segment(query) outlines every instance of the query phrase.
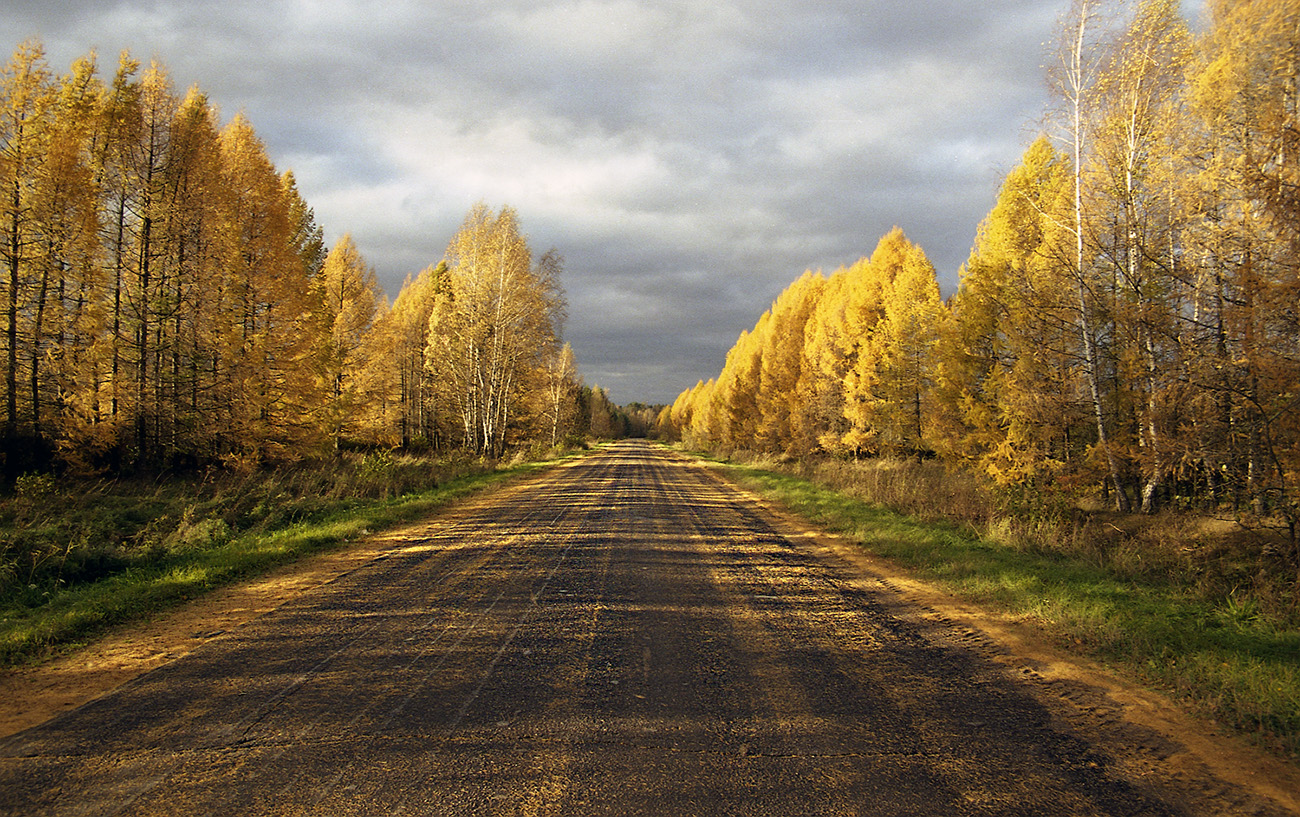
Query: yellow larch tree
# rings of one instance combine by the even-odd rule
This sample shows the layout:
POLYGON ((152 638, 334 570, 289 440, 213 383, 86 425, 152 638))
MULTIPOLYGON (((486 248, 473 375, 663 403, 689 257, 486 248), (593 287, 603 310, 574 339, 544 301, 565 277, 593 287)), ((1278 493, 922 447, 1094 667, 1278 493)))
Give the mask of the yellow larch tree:
POLYGON ((793 435, 797 445, 810 452, 838 450, 843 430, 843 380, 847 370, 847 359, 840 340, 846 299, 847 273, 842 267, 828 277, 805 325, 805 335, 800 367, 800 374, 796 387, 800 409, 792 418, 793 435))
POLYGON ((29 316, 28 388, 32 434, 42 464, 53 454, 55 440, 61 435, 65 395, 76 387, 69 376, 85 336, 85 306, 96 281, 98 202, 94 193, 93 174, 89 145, 103 88, 96 77, 94 59, 78 59, 73 65, 71 73, 58 80, 46 125, 44 150, 35 182, 32 214, 41 240, 31 260, 36 285, 29 316))
POLYGON ((161 448, 161 419, 165 411, 158 392, 161 347, 154 342, 167 316, 165 294, 167 287, 165 225, 172 209, 168 189, 175 169, 171 163, 171 137, 180 103, 166 69, 154 61, 141 77, 134 139, 123 147, 126 168, 134 194, 125 211, 125 235, 120 257, 116 343, 120 349, 114 378, 119 409, 130 421, 133 458, 141 466, 154 463, 161 448))
POLYGON ((23 381, 23 340, 30 336, 28 322, 41 275, 42 236, 37 222, 39 186, 51 131, 50 120, 56 99, 42 44, 31 40, 21 45, 0 73, 0 264, 0 292, 3 298, 3 337, 5 356, 4 396, 5 400, 3 432, 7 452, 31 448, 36 432, 32 425, 34 406, 28 404, 23 381))
POLYGON ((757 442, 762 450, 777 453, 802 454, 809 450, 805 437, 797 433, 801 409, 798 385, 801 379, 806 328, 820 297, 825 280, 821 274, 807 271, 779 296, 773 304, 768 329, 764 338, 760 361, 760 386, 757 399, 757 406, 761 419, 757 442))
POLYGON ((691 396, 691 416, 690 433, 684 437, 684 441, 690 446, 701 449, 712 449, 729 444, 726 434, 726 411, 719 398, 716 379, 710 379, 696 387, 691 396))
POLYGON ((1057 473, 1086 439, 1087 423, 1077 361, 1082 357, 1075 325, 1072 281, 1061 258, 1069 256, 1071 236, 1061 223, 1068 218, 1071 187, 1068 158, 1057 152, 1046 137, 1040 137, 1025 151, 1020 164, 1007 175, 995 205, 980 227, 976 246, 962 272, 959 288, 951 303, 953 318, 941 336, 937 392, 946 409, 941 451, 949 456, 971 460, 1001 483, 1017 483, 1057 473))
POLYGON ((219 295, 227 329, 221 347, 222 369, 230 400, 228 435, 220 448, 253 459, 278 459, 320 444, 323 436, 312 411, 321 401, 309 359, 311 351, 309 281, 292 239, 295 234, 288 190, 247 120, 239 115, 221 132, 223 176, 228 199, 227 225, 231 235, 226 262, 231 277, 227 288, 219 295))
POLYGON ((427 268, 413 278, 408 276, 391 306, 381 308, 364 340, 366 361, 365 386, 367 394, 367 428, 364 438, 376 443, 407 448, 439 447, 443 432, 437 422, 436 390, 426 358, 429 348, 429 320, 434 308, 435 290, 446 270, 445 265, 427 268))
POLYGON ((359 433, 364 382, 361 373, 367 362, 363 343, 374 321, 380 297, 374 271, 362 256, 350 234, 344 234, 327 255, 320 273, 312 281, 311 289, 317 345, 315 352, 318 379, 317 386, 324 399, 322 418, 325 432, 337 452, 344 438, 359 433))
POLYGON ((726 447, 733 449, 756 450, 762 418, 758 408, 759 391, 761 387, 760 357, 771 314, 764 312, 752 331, 743 331, 729 352, 717 382, 715 398, 719 404, 724 424, 722 438, 726 447))
POLYGON ((1189 107, 1195 127, 1186 129, 1197 142, 1193 147, 1188 202, 1190 216, 1186 240, 1199 264, 1191 326, 1187 334, 1189 376, 1206 396, 1197 415, 1201 457, 1207 471, 1229 475, 1235 503, 1243 497, 1257 514, 1282 513, 1287 519, 1300 564, 1294 484, 1300 476, 1300 458, 1294 441, 1300 433, 1300 403, 1295 384, 1300 381, 1300 330, 1294 317, 1300 286, 1300 135, 1297 81, 1300 46, 1300 4, 1297 0, 1226 2, 1210 2, 1211 26, 1201 39, 1190 82, 1189 107))
POLYGON ((193 87, 178 104, 171 127, 160 217, 157 227, 156 298, 152 352, 153 429, 151 436, 158 458, 200 462, 217 454, 206 420, 213 410, 214 380, 208 362, 216 345, 221 317, 214 295, 228 274, 225 263, 230 251, 225 221, 227 206, 222 183, 222 160, 217 112, 205 95, 193 87))
POLYGON ((661 414, 660 425, 666 439, 683 442, 692 447, 699 447, 695 435, 695 423, 698 404, 698 395, 704 388, 704 381, 700 380, 692 387, 681 392, 670 406, 666 407, 661 414))
POLYGON ((858 311, 869 320, 859 330, 865 338, 846 378, 845 414, 850 427, 843 440, 847 449, 873 454, 920 455, 926 448, 929 393, 934 379, 935 351, 944 311, 934 269, 922 250, 896 228, 882 240, 870 258, 871 308, 858 311))
MULTIPOLYGON (((847 403, 852 399, 850 377, 875 325, 882 315, 882 296, 887 281, 878 276, 889 269, 888 265, 874 266, 871 257, 865 257, 849 267, 838 270, 827 280, 817 304, 805 327, 805 343, 802 378, 799 388, 811 415, 800 421, 802 427, 816 434, 817 446, 827 453, 844 453, 854 451, 849 435, 851 430, 846 412, 847 403)), ((894 235, 901 236, 901 231, 895 230, 878 242, 877 253, 887 246, 894 235)))

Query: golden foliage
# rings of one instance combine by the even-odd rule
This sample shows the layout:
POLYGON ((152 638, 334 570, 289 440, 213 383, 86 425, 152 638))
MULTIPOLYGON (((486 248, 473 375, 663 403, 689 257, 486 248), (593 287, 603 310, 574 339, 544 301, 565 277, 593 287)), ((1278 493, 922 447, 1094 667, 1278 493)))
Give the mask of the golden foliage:
MULTIPOLYGON (((318 455, 352 440, 385 445, 458 445, 498 456, 513 437, 556 435, 575 413, 551 402, 548 428, 540 428, 538 394, 555 379, 553 347, 563 313, 558 254, 546 254, 534 266, 512 210, 493 216, 476 207, 443 263, 408 283, 391 310, 383 303, 373 273, 348 235, 326 254, 320 229, 290 174, 278 172, 249 121, 240 114, 222 128, 215 110, 198 88, 178 96, 163 65, 146 67, 124 53, 110 82, 99 78, 95 55, 76 61, 66 76, 54 76, 38 41, 21 44, 0 74, 0 226, 0 454, 7 475, 62 461, 83 469, 264 462, 318 455), (440 342, 462 362, 467 348, 451 349, 453 339, 468 339, 487 367, 470 375, 489 381, 481 391, 453 378, 466 374, 437 353, 440 342), (470 393, 487 401, 474 407, 476 428, 456 435, 470 393)), ((576 379, 570 359, 560 378, 576 379)))
POLYGON ((789 455, 938 455, 974 466, 1004 485, 1104 486, 1118 506, 1154 510, 1164 501, 1232 506, 1287 525, 1294 543, 1300 507, 1294 487, 1300 476, 1300 175, 1299 0, 1213 2, 1210 30, 1193 37, 1171 0, 1137 0, 1106 20, 1098 3, 1080 0, 1061 32, 1063 63, 1059 76, 1066 116, 1062 150, 1042 136, 1006 178, 949 303, 943 304, 925 255, 896 229, 882 239, 871 256, 824 279, 805 274, 737 344, 717 380, 686 391, 661 418, 669 433, 698 445, 789 455))

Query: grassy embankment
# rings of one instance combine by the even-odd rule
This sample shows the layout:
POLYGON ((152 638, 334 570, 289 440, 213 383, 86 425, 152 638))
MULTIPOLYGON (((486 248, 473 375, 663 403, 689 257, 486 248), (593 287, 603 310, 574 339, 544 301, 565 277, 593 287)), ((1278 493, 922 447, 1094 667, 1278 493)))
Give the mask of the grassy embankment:
POLYGON ((0 498, 0 667, 22 663, 69 648, 116 624, 142 619, 218 587, 265 571, 293 559, 338 547, 374 531, 424 517, 456 499, 544 467, 544 462, 497 467, 471 460, 450 461, 382 454, 349 455, 338 461, 242 475, 223 472, 187 477, 86 482, 65 481, 42 475, 19 478, 10 496, 0 498))
POLYGON ((988 487, 946 472, 938 464, 825 462, 800 466, 758 461, 748 464, 728 463, 729 471, 743 483, 818 524, 842 534, 954 594, 1032 620, 1060 644, 1095 657, 1142 682, 1173 694, 1199 713, 1245 733, 1281 756, 1300 757, 1300 623, 1294 574, 1264 537, 1223 521, 1170 513, 1153 519, 1080 512, 1059 500, 991 496, 988 487))

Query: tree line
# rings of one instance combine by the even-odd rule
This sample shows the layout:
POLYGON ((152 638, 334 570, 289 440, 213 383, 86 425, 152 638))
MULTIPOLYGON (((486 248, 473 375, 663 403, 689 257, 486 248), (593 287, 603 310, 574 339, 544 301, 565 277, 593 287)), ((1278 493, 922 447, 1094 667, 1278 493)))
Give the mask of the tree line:
POLYGON ((492 458, 532 441, 558 443, 590 412, 591 390, 583 391, 571 350, 560 341, 565 305, 560 279, 564 259, 553 251, 534 258, 513 209, 475 206, 448 247, 445 260, 412 278, 389 305, 354 242, 346 235, 330 250, 291 172, 279 172, 244 115, 221 126, 217 110, 197 87, 179 95, 161 64, 144 66, 124 52, 111 78, 101 78, 95 54, 77 60, 66 75, 54 75, 39 41, 20 44, 0 76, 0 450, 8 476, 53 465, 93 470, 268 462, 327 454, 351 443, 465 450, 492 458))
POLYGON ((1206 29, 1192 33, 1174 0, 1117 3, 1077 0, 1061 23, 1051 75, 1058 102, 1049 131, 1035 141, 1004 180, 994 207, 981 225, 955 294, 944 301, 925 253, 896 228, 865 258, 828 276, 810 271, 793 283, 734 345, 719 376, 684 392, 658 419, 661 432, 703 447, 807 455, 932 457, 974 468, 1005 485, 1102 489, 1116 509, 1152 512, 1169 503, 1234 508, 1285 520, 1294 543, 1300 463, 1300 65, 1300 2, 1293 0, 1211 0, 1206 29))

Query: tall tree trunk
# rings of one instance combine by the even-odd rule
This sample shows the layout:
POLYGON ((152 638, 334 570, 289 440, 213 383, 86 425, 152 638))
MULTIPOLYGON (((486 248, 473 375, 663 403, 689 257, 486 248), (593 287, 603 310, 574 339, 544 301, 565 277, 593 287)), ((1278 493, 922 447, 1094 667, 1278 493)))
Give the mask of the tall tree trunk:
POLYGON ((12 207, 8 254, 8 286, 6 338, 7 344, 5 437, 12 442, 17 438, 18 414, 17 404, 18 358, 18 314, 22 243, 21 236, 21 208, 22 202, 20 178, 16 169, 12 192, 12 207))
POLYGON ((125 196, 119 195, 116 204, 116 231, 114 249, 114 279, 112 329, 112 351, 111 374, 112 383, 111 404, 111 417, 117 419, 120 409, 120 378, 122 346, 122 314, 125 258, 126 207, 125 196))
POLYGON ((42 272, 38 293, 35 316, 32 329, 30 379, 32 432, 35 443, 40 446, 43 434, 41 413, 40 378, 40 366, 43 325, 49 286, 49 264, 46 263, 42 272))
POLYGON ((138 324, 137 333, 139 358, 137 376, 136 403, 136 439, 138 464, 144 465, 150 457, 148 433, 149 413, 146 409, 148 403, 150 336, 150 267, 152 219, 147 215, 142 222, 140 260, 140 283, 138 324))
POLYGON ((1085 63, 1088 21, 1093 5, 1087 0, 1078 3, 1079 18, 1068 56, 1066 90, 1071 109, 1071 132, 1073 152, 1074 194, 1073 201, 1076 291, 1078 303, 1078 327, 1084 352, 1085 372, 1100 446, 1106 458, 1110 480, 1115 490, 1117 511, 1128 512, 1131 506, 1124 488, 1118 461, 1110 442, 1100 389, 1098 359, 1086 279, 1085 230, 1085 210, 1083 202, 1083 166, 1086 129, 1084 118, 1084 96, 1088 88, 1088 67, 1085 63))

